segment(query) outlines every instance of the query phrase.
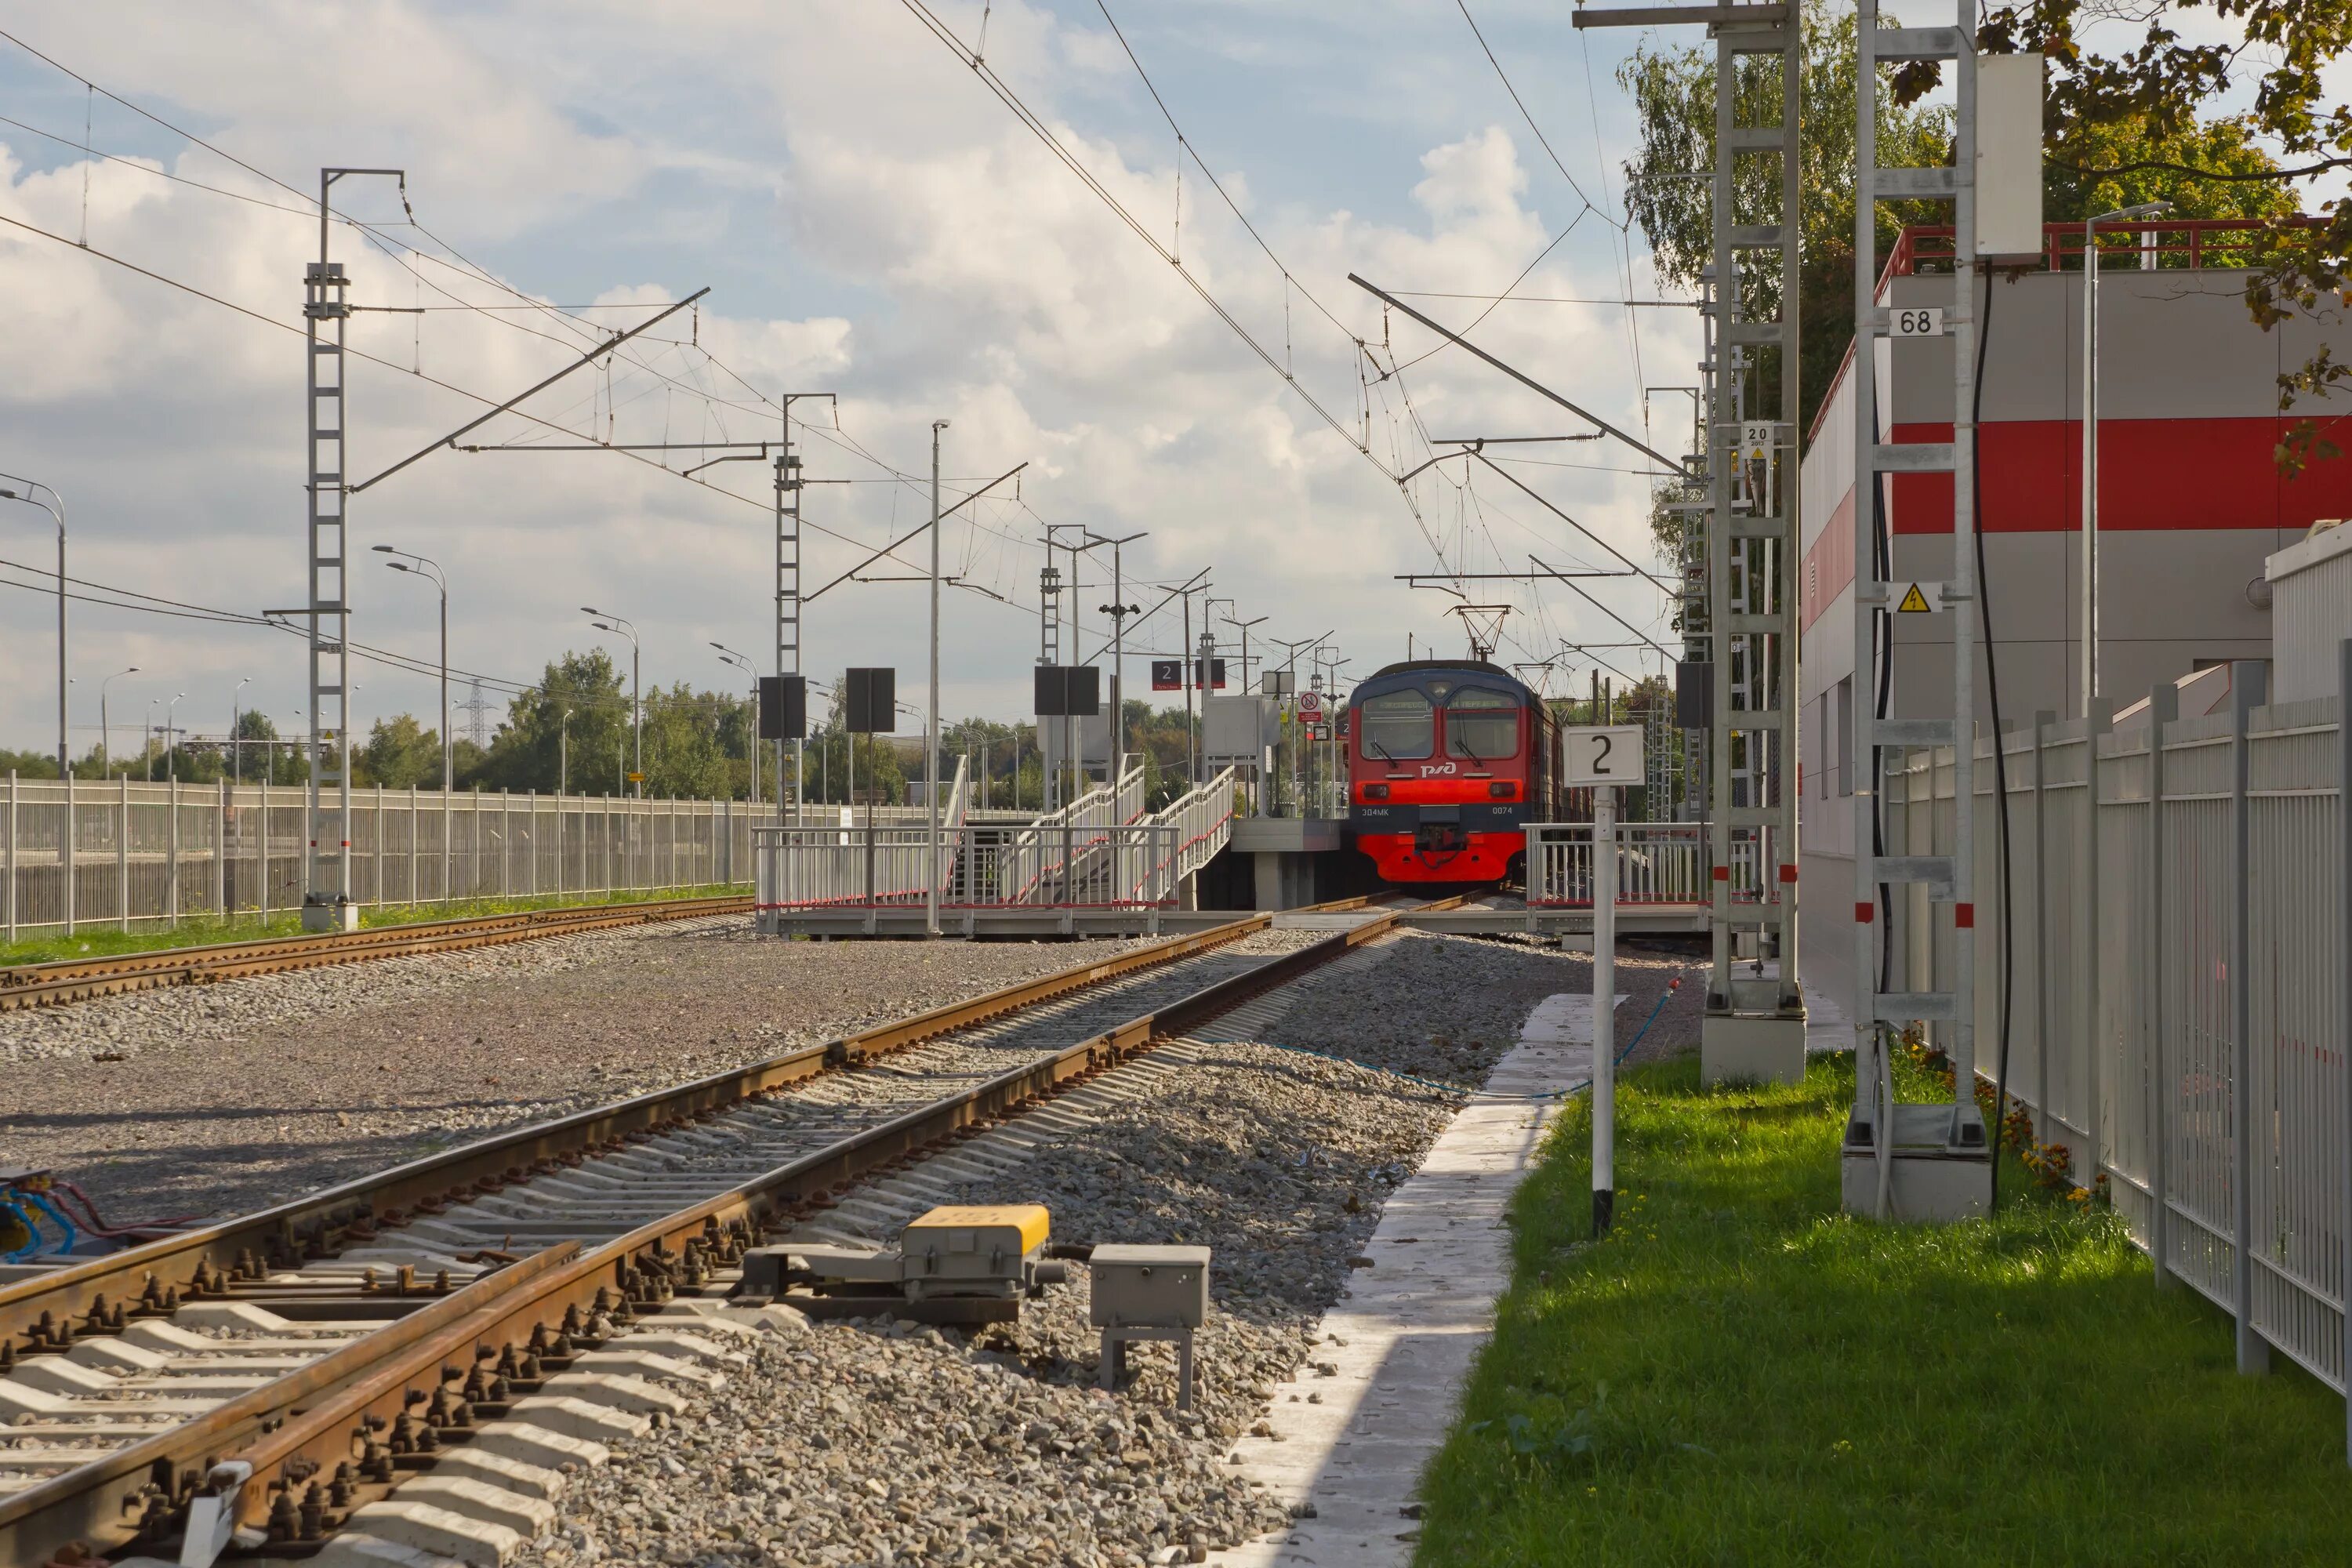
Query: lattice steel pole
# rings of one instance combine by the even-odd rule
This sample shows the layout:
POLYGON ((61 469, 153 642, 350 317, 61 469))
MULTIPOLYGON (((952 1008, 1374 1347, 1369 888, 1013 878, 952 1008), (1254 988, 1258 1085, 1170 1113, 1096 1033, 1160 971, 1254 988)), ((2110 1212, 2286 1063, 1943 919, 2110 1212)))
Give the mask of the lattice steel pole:
POLYGON ((333 184, 347 175, 379 175, 404 181, 404 172, 394 169, 323 168, 320 175, 319 258, 305 268, 308 444, 307 447, 309 686, 311 698, 309 800, 310 829, 301 924, 306 931, 351 931, 358 925, 351 879, 350 676, 347 643, 351 612, 346 508, 349 417, 343 342, 350 312, 345 269, 329 258, 333 184), (333 786, 331 809, 324 793, 333 786))

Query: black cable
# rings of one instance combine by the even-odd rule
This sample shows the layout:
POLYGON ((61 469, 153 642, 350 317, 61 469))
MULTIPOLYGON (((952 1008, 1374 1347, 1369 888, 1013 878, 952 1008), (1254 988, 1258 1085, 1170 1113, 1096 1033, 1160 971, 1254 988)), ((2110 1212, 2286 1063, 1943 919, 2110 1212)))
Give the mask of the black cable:
MULTIPOLYGON (((1885 722, 1890 700, 1893 656, 1891 616, 1883 606, 1871 609, 1874 635, 1873 707, 1874 721, 1885 722)), ((1891 543, 1882 478, 1873 475, 1874 556, 1876 578, 1882 584, 1891 581, 1891 543)), ((1881 949, 1878 991, 1884 994, 1891 989, 1892 921, 1890 883, 1877 883, 1881 949)), ((1885 856, 1882 776, 1882 749, 1874 742, 1870 761, 1873 849, 1874 858, 1885 856)), ((1878 428, 1874 410, 1874 438, 1884 441, 1885 433, 1878 428)))
MULTIPOLYGON (((1993 1127, 1990 1131, 1991 1176, 1987 1216, 1997 1211, 2013 994, 2012 929, 2009 802, 2006 779, 2005 742, 2001 724, 1982 524, 1981 410, 1985 363, 1994 289, 1988 276, 1977 338, 1977 370, 1972 396, 1972 421, 1978 426, 1978 438, 1971 443, 1972 500, 1978 597, 1986 663, 1988 700, 1995 742, 1994 759, 2000 847, 1999 889, 2002 951, 2000 1036, 1996 1062, 1993 1127)), ((1973 744, 1963 716, 1956 729, 1955 744, 1973 744)))

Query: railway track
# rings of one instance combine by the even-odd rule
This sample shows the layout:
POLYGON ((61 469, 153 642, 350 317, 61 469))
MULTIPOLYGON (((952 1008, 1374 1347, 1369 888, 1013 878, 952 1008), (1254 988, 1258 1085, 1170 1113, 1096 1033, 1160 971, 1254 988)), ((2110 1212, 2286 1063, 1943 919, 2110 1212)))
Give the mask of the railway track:
POLYGON ((369 929, 353 932, 257 940, 0 968, 0 1012, 65 1004, 141 990, 205 984, 305 968, 484 947, 635 925, 748 912, 752 901, 747 897, 721 897, 537 910, 499 915, 369 929))
MULTIPOLYGON (((1386 932, 1402 911, 1358 901, 1339 928, 1285 953, 1248 953, 1236 946, 1289 917, 1255 915, 652 1095, 517 1131, 252 1215, 0 1288, 0 1563, 38 1564, 76 1540, 105 1551, 158 1552, 215 1512, 276 1536, 278 1555, 306 1555, 338 1524, 420 1469, 467 1476, 469 1453, 552 1464, 562 1443, 631 1420, 659 1394, 628 1369, 687 1375, 729 1353, 692 1320, 659 1315, 674 1297, 723 1289, 743 1248, 798 1226, 866 1235, 904 1216, 902 1201, 864 1192, 876 1178, 1087 1083, 1166 1040, 1386 932), (224 1459, 249 1467, 250 1484, 232 1489, 224 1459)), ((1343 909, 1291 912, 1328 921, 1343 909)))

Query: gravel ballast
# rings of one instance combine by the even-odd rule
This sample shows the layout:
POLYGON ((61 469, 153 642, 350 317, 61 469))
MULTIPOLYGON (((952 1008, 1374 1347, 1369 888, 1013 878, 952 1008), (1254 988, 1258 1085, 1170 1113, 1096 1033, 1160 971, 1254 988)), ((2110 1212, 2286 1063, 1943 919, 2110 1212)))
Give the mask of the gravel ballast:
POLYGON ((11 1063, 9 1104, 0 1111, 0 1144, 8 1163, 56 1168, 88 1187, 119 1223, 181 1214, 232 1215, 465 1142, 503 1126, 566 1113, 741 1064, 1126 950, 1130 942, 806 942, 756 937, 740 916, 555 938, 452 954, 379 961, 116 997, 0 1016, 0 1060, 11 1063))
MULTIPOLYGON (((1164 1094, 1122 1103, 1066 1134, 1031 1166, 940 1194, 940 1202, 1044 1202, 1061 1240, 1192 1243, 1213 1247, 1213 1315, 1200 1340, 1201 1384, 1193 1413, 1175 1413, 1173 1347, 1130 1346, 1134 1383, 1113 1396, 1097 1388, 1098 1332, 1087 1325, 1084 1268, 1012 1324, 966 1333, 877 1319, 779 1332, 717 1394, 698 1393, 680 1421, 621 1447, 612 1466, 583 1477, 534 1560, 559 1568, 583 1563, 1136 1563, 1190 1561, 1288 1524, 1288 1516, 1230 1466, 1233 1441, 1258 1425, 1277 1384, 1315 1362, 1320 1314, 1346 1290, 1351 1258, 1465 1095, 1397 1074, 1475 1082, 1516 1040, 1519 1025, 1543 996, 1590 985, 1590 959, 1522 943, 1407 934, 1369 948, 1288 992, 1288 1005, 1256 1039, 1174 1047, 1190 1059, 1164 1094)), ((1674 973, 1693 992, 1701 969, 1677 960, 1620 958, 1626 1015, 1643 1016, 1674 973)), ((1642 1046, 1643 1057, 1694 1043, 1696 1008, 1676 996, 1642 1046)))

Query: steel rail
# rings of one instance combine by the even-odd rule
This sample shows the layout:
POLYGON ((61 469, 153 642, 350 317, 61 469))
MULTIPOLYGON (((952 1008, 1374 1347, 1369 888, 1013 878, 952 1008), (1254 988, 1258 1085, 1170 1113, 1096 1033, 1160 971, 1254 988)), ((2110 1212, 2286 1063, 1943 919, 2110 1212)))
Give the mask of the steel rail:
POLYGON ((220 1295, 213 1281, 224 1275, 229 1287, 256 1271, 328 1257, 416 1211, 503 1187, 621 1144, 643 1141, 783 1085, 1142 970, 1219 947, 1265 928, 1273 917, 1258 914, 1076 966, 769 1058, 598 1108, 517 1128, 239 1217, 149 1242, 0 1288, 0 1349, 21 1353, 57 1349, 56 1338, 116 1309, 135 1316, 163 1315, 177 1301, 220 1295))
POLYGON ((228 942, 0 968, 0 1012, 61 1004, 140 990, 200 984, 363 960, 463 950, 634 925, 749 912, 750 897, 728 896, 601 905, 566 906, 495 915, 366 929, 354 932, 228 942))
MULTIPOLYGON (((626 1322, 635 1311, 657 1309, 680 1284, 698 1285, 706 1268, 726 1267, 762 1233, 829 1207, 845 1187, 913 1156, 1024 1110, 1393 931, 1406 913, 1460 905, 1462 897, 1401 908, 1209 984, 1183 998, 812 1152, 586 1251, 565 1241, 478 1280, 386 1328, 196 1419, 0 1501, 0 1562, 32 1562, 76 1539, 112 1551, 134 1542, 163 1542, 217 1458, 236 1458, 253 1467, 235 1506, 241 1525, 283 1530, 307 1505, 328 1524, 395 1485, 399 1469, 422 1468, 416 1412, 440 1411, 423 1449, 464 1440, 478 1417, 497 1418, 506 1405, 451 1399, 469 1367, 514 1364, 520 1350, 565 1349, 591 1310, 626 1322), (373 1434, 409 1434, 406 1459, 373 1434)), ((833 1043, 881 1049, 1043 1000, 1097 978, 1223 945, 1271 924, 1265 914, 1003 990, 833 1043)), ((772 1065, 839 1058, 830 1045, 793 1053, 772 1065)), ((1320 910, 1364 908, 1367 900, 1339 900, 1320 910)), ((509 1392, 526 1394, 538 1385, 523 1381, 509 1392)), ((569 1363, 551 1354, 541 1372, 569 1363)))

